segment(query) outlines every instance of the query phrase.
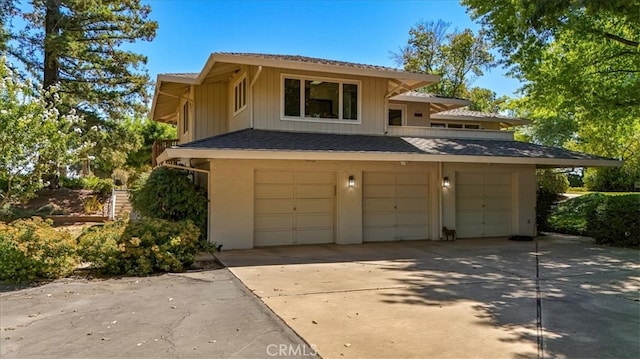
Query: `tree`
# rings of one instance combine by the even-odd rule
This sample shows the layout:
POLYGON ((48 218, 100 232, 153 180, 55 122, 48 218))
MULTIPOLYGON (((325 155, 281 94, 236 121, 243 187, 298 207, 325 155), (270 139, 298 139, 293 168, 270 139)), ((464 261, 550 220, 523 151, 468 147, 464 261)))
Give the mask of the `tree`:
POLYGON ((6 66, 4 58, 0 59, 0 208, 12 202, 25 200, 35 195, 37 191, 43 187, 42 174, 55 172, 60 165, 70 162, 75 154, 72 148, 82 148, 79 142, 79 134, 73 130, 81 121, 72 109, 68 114, 61 114, 56 107, 60 102, 55 85, 46 90, 32 86, 30 82, 24 82, 6 66))
MULTIPOLYGON (((504 58, 504 64, 510 67, 510 74, 525 83, 522 92, 524 96, 509 105, 520 116, 533 120, 532 133, 535 141, 625 160, 624 167, 616 172, 616 176, 624 176, 624 188, 629 188, 633 182, 640 180, 640 149, 637 144, 640 140, 640 47, 640 3, 627 1, 591 2, 563 0, 551 2, 542 0, 530 1, 519 0, 507 3, 496 0, 464 0, 474 18, 479 19, 493 42, 499 46, 504 58)), ((607 170, 598 173, 612 172, 607 170)))
POLYGON ((433 74, 441 76, 441 81, 426 88, 426 91, 434 92, 441 95, 455 97, 461 97, 467 94, 467 90, 475 77, 482 76, 484 72, 494 66, 494 57, 489 51, 490 47, 482 31, 476 35, 469 29, 449 31, 450 23, 443 22, 421 21, 409 30, 409 38, 406 46, 400 49, 400 53, 391 53, 397 63, 409 71, 433 74))
MULTIPOLYGON (((60 96, 66 105, 98 118, 106 116, 116 119, 132 112, 144 112, 149 78, 143 67, 148 59, 144 56, 125 49, 125 45, 139 40, 150 41, 154 38, 158 23, 148 20, 150 6, 141 5, 139 0, 33 0, 31 9, 23 10, 22 15, 27 24, 21 29, 11 29, 8 53, 24 65, 29 72, 42 82, 44 89, 58 83, 60 96)), ((0 0, 0 4, 11 4, 14 0, 0 0)))
POLYGON ((496 93, 494 91, 484 88, 478 87, 474 87, 466 93, 464 97, 469 99, 472 102, 468 109, 475 111, 494 113, 497 113, 501 111, 503 106, 507 100, 507 96, 496 97, 496 93))

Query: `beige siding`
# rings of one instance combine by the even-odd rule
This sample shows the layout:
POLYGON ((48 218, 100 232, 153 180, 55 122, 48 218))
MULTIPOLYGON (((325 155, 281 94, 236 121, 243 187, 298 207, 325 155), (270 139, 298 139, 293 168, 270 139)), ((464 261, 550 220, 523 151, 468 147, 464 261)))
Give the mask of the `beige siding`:
MULTIPOLYGON (((397 104, 406 106, 406 126, 429 126, 430 110, 430 105, 427 103, 418 103, 402 101, 390 101, 389 104, 397 104), (421 112, 422 116, 423 117, 415 116, 421 112)), ((389 117, 385 116, 385 121, 387 121, 389 117)))
POLYGON ((196 140, 220 134, 227 131, 227 120, 229 116, 229 111, 228 96, 229 86, 228 82, 217 82, 213 83, 205 83, 195 87, 195 109, 194 113, 195 131, 193 139, 196 140))
POLYGON ((338 77, 334 74, 316 73, 273 68, 264 68, 253 89, 253 98, 254 128, 259 129, 319 132, 355 134, 382 134, 384 130, 384 122, 386 118, 385 107, 385 97, 387 85, 387 80, 367 77, 347 76, 338 77), (348 79, 361 81, 360 91, 361 105, 361 124, 343 122, 313 122, 302 120, 298 121, 286 120, 281 120, 281 77, 282 73, 286 74, 348 79))

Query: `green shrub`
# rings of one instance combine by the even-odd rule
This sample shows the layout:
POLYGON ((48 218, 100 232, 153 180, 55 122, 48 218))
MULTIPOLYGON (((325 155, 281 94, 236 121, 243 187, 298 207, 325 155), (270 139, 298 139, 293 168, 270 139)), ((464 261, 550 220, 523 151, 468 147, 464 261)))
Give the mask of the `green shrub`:
POLYGON ((588 194, 574 198, 568 200, 560 203, 552 210, 548 219, 549 230, 556 232, 580 235, 588 235, 587 224, 589 214, 593 212, 597 206, 605 200, 607 196, 600 193, 588 194))
POLYGON ((149 176, 141 177, 133 187, 131 195, 131 202, 134 210, 143 216, 173 221, 192 220, 200 229, 202 241, 206 241, 207 215, 208 200, 205 192, 192 182, 189 172, 182 170, 160 167, 153 170, 149 176))
POLYGON ((60 180, 60 186, 63 188, 75 190, 84 189, 84 184, 83 179, 79 177, 75 178, 65 177, 61 177, 60 180))
POLYGON ((101 178, 93 176, 83 178, 83 188, 92 190, 98 193, 99 197, 105 197, 111 195, 113 188, 113 180, 110 178, 101 178))
POLYGON ((536 220, 538 231, 545 231, 550 230, 549 219, 549 215, 553 210, 556 203, 562 198, 561 194, 567 191, 569 183, 565 174, 556 172, 553 170, 545 169, 536 171, 536 183, 537 187, 536 196, 536 220))
POLYGON ((626 195, 607 196, 587 215, 587 233, 599 244, 609 244, 618 246, 633 247, 638 247, 640 244, 640 195, 636 194, 630 194, 626 195))
POLYGON ((41 279, 54 279, 64 277, 71 274, 77 264, 77 260, 75 255, 76 243, 69 232, 55 229, 51 226, 52 221, 46 221, 37 217, 29 219, 20 219, 8 224, 0 223, 0 280, 6 280, 20 282, 41 279))
POLYGON ((136 222, 121 220, 90 228, 79 237, 79 253, 84 262, 91 262, 94 267, 107 274, 146 275, 156 272, 174 272, 181 271, 192 263, 198 250, 198 240, 200 233, 197 227, 190 221, 173 222, 154 218, 144 218, 136 222))
POLYGON ((616 192, 626 192, 634 190, 634 184, 636 181, 640 181, 640 171, 623 166, 621 167, 587 168, 585 171, 584 181, 585 185, 590 191, 616 192))

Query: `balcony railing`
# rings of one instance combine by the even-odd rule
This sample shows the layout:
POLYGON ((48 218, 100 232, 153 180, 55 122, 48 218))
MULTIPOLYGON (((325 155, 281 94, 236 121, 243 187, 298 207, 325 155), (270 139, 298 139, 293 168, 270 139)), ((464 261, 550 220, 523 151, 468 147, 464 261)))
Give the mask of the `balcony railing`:
POLYGON ((155 167, 157 166, 157 157, 168 148, 174 146, 178 145, 178 140, 176 139, 166 139, 164 140, 158 140, 154 141, 152 148, 152 166, 155 167))

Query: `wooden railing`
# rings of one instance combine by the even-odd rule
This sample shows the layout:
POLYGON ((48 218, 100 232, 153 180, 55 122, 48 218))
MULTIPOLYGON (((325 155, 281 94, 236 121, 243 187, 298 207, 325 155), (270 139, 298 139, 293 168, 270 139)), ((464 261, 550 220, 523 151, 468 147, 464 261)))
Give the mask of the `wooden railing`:
POLYGON ((168 148, 174 146, 178 145, 178 140, 176 139, 171 139, 165 140, 167 139, 163 140, 158 140, 154 141, 152 148, 152 166, 155 167, 157 166, 157 157, 168 148))

